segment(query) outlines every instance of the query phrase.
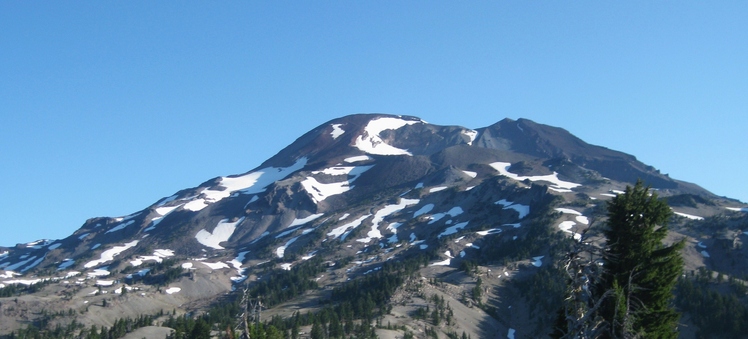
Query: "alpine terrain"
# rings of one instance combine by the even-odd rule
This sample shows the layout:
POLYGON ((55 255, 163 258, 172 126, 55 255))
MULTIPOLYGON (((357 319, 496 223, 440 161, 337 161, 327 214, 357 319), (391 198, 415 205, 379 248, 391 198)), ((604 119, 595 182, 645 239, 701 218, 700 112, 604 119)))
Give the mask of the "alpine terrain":
POLYGON ((153 204, 123 217, 92 217, 66 239, 42 240, 0 249, 0 337, 57 338, 209 338, 239 338, 244 330, 252 338, 549 338, 569 291, 568 255, 580 244, 599 248, 604 245, 608 201, 641 179, 670 207, 666 244, 683 241, 684 274, 678 279, 672 304, 681 314, 677 327, 682 338, 710 337, 739 338, 748 333, 748 245, 748 204, 715 195, 695 184, 676 180, 624 153, 585 143, 565 130, 522 119, 505 119, 483 129, 433 125, 414 117, 377 114, 358 114, 336 119, 316 127, 248 173, 214 178, 156 200, 153 204))

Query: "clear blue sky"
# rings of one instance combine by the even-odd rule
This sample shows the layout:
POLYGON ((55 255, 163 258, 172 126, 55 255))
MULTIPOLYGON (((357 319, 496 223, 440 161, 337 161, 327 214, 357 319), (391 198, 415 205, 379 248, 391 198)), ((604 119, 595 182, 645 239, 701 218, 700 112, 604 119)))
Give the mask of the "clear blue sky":
POLYGON ((91 217, 128 215, 180 190, 217 176, 242 173, 254 168, 307 131, 331 119, 353 113, 378 112, 418 116, 431 123, 479 128, 506 118, 524 118, 564 128, 588 142, 629 153, 675 178, 696 183, 717 194, 748 201, 748 150, 748 2, 641 1, 496 1, 463 3, 451 1, 243 1, 239 2, 103 1, 1 1, 0 12, 0 175, 3 179, 0 201, 0 245, 9 246, 42 238, 65 238, 91 217))

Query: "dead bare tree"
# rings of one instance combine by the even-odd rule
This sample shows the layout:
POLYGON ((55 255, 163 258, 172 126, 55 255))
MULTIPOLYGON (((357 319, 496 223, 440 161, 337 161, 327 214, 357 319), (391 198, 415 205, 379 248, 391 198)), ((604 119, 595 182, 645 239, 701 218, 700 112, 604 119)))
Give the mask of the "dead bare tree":
POLYGON ((612 296, 613 291, 607 291, 598 297, 593 292, 594 287, 593 282, 600 276, 599 259, 601 255, 601 249, 590 242, 588 229, 581 233, 581 238, 575 242, 571 250, 561 264, 562 268, 567 273, 568 286, 563 308, 563 324, 558 325, 565 327, 558 330, 559 338, 568 339, 585 339, 596 338, 609 328, 608 324, 597 312, 601 306, 604 299, 612 296))

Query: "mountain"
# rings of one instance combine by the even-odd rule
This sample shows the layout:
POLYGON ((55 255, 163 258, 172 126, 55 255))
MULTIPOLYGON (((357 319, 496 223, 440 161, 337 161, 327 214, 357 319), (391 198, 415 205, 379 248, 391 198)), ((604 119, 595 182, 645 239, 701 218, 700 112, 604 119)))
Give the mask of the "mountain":
MULTIPOLYGON (((436 126, 415 117, 374 114, 358 114, 336 119, 312 129, 259 166, 243 174, 213 178, 197 186, 181 190, 127 216, 91 218, 66 239, 39 241, 0 249, 0 336, 28 326, 69 326, 74 320, 83 326, 115 327, 117 319, 154 315, 154 325, 168 322, 168 315, 200 315, 217 306, 240 300, 245 289, 249 297, 264 299, 263 319, 273 319, 275 325, 303 314, 317 314, 350 306, 356 323, 374 325, 377 337, 392 337, 408 335, 446 337, 463 333, 475 338, 541 337, 548 334, 563 292, 563 278, 554 264, 587 228, 594 236, 605 218, 605 201, 641 178, 667 200, 675 213, 670 240, 686 238, 689 244, 684 251, 687 272, 708 269, 738 280, 748 276, 748 253, 740 245, 746 234, 748 207, 736 200, 716 196, 695 184, 676 180, 624 153, 586 143, 565 130, 524 119, 506 119, 477 130, 456 126, 436 126), (436 317, 424 316, 425 308, 437 310, 436 317)), ((302 323, 300 331, 312 332, 311 322, 302 323)), ((697 319, 683 335, 694 334, 697 319)))

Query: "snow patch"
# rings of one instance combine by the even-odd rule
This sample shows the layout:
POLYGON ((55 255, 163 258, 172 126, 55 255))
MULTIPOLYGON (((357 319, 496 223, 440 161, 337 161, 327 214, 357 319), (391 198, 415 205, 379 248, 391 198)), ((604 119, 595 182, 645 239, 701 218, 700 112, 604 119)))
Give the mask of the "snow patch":
POLYGON ((469 138, 468 145, 472 145, 478 134, 478 132, 474 130, 464 130, 461 133, 469 138))
POLYGON ((160 263, 163 261, 163 258, 174 256, 174 251, 167 249, 155 249, 153 256, 140 256, 130 262, 134 266, 140 266, 143 262, 151 260, 160 263))
POLYGON ((212 270, 216 270, 226 268, 230 268, 226 263, 222 262, 218 261, 220 262, 211 263, 209 262, 201 262, 201 264, 202 264, 212 269, 212 270))
POLYGON ((397 235, 397 228, 403 224, 398 222, 393 222, 388 225, 386 229, 387 230, 393 233, 393 234, 388 240, 389 243, 396 243, 399 241, 397 235))
POLYGON ((158 206, 162 206, 168 203, 177 199, 178 198, 178 194, 175 194, 171 196, 163 199, 158 203, 158 206))
POLYGON ((69 278, 77 276, 81 274, 81 272, 75 271, 70 271, 66 273, 66 275, 62 278, 65 279, 69 279, 69 278))
POLYGON ((499 204, 503 206, 503 209, 512 209, 516 211, 519 215, 518 219, 522 219, 528 215, 530 211, 530 207, 528 205, 516 204, 510 201, 504 200, 506 199, 502 199, 496 202, 495 203, 495 204, 499 204))
POLYGON ((314 214, 304 218, 298 218, 294 219, 288 227, 300 226, 315 220, 323 216, 324 214, 325 213, 320 213, 318 214, 314 214))
POLYGON ((491 234, 498 234, 502 232, 502 230, 497 228, 495 228, 491 229, 482 231, 476 232, 476 234, 484 236, 491 234))
POLYGON ((558 226, 563 232, 572 234, 574 239, 576 240, 580 240, 581 238, 581 234, 574 232, 571 230, 576 224, 576 222, 572 221, 562 221, 558 226))
POLYGON ((284 245, 277 248, 276 251, 276 256, 279 258, 283 258, 284 256, 285 251, 289 245, 290 245, 298 239, 299 238, 298 236, 288 240, 284 245))
POLYGON ((257 195, 255 195, 251 197, 249 201, 245 204, 244 208, 247 208, 248 205, 260 199, 259 198, 257 195))
POLYGON ((115 290, 114 291, 115 294, 122 294, 123 292, 123 290, 131 291, 135 289, 135 288, 128 286, 124 285, 119 288, 115 290))
POLYGON ((155 209, 156 213, 160 215, 159 217, 154 217, 156 218, 151 219, 151 223, 149 227, 143 230, 143 232, 148 232, 156 228, 156 227, 164 218, 175 210, 183 205, 184 204, 179 204, 179 205, 164 207, 160 207, 155 209))
POLYGON ((704 250, 700 252, 703 257, 708 258, 710 257, 709 253, 706 251, 704 250))
POLYGON ((448 188, 447 186, 440 186, 438 187, 434 187, 429 189, 429 193, 433 193, 438 192, 444 190, 448 188))
POLYGON ((574 192, 570 189, 554 187, 555 186, 549 186, 548 189, 549 189, 556 192, 563 193, 571 193, 574 192))
POLYGON ((343 175, 352 177, 344 181, 329 183, 322 183, 312 176, 308 177, 301 182, 303 187, 311 196, 316 203, 323 201, 331 196, 342 194, 354 188, 351 184, 362 174, 372 168, 374 166, 348 166, 327 168, 327 169, 320 171, 313 171, 312 174, 321 174, 319 173, 336 176, 343 175))
POLYGON ((382 208, 375 213, 372 222, 371 230, 367 234, 367 238, 357 239, 358 242, 369 243, 373 239, 378 239, 383 237, 379 229, 379 225, 384 219, 386 217, 400 211, 409 206, 414 205, 419 203, 421 201, 418 199, 407 199, 401 198, 397 204, 387 205, 382 208))
POLYGON ((463 170, 462 172, 471 177, 472 178, 476 178, 477 176, 477 172, 463 170))
POLYGON ((7 269, 4 273, 0 274, 0 278, 6 279, 10 279, 17 275, 20 276, 21 274, 8 270, 7 269))
POLYGON ((418 211, 414 212, 413 218, 416 218, 422 215, 431 211, 435 206, 434 204, 428 204, 426 205, 425 205, 421 208, 418 211))
POLYGON ((277 239, 284 237, 292 233, 293 233, 301 227, 299 227, 284 231, 274 237, 277 239))
POLYGON ((211 204, 219 201, 229 196, 233 193, 239 191, 243 194, 254 194, 263 192, 265 188, 274 182, 280 180, 301 169, 305 166, 308 160, 305 156, 297 160, 295 164, 289 167, 283 168, 268 167, 243 175, 232 177, 221 177, 218 185, 213 188, 206 188, 199 192, 199 198, 191 201, 183 206, 184 209, 192 211, 199 211, 211 204))
POLYGON ((195 212, 199 211, 203 209, 209 205, 207 201, 202 198, 198 198, 200 199, 193 200, 183 205, 184 210, 189 210, 195 212))
POLYGON ((688 214, 674 211, 674 214, 693 220, 704 220, 704 218, 702 217, 688 214))
POLYGON ((582 213, 572 209, 566 208, 555 208, 556 211, 566 214, 571 214, 581 216, 582 214, 582 213))
POLYGON ((386 130, 396 130, 404 126, 421 122, 419 121, 412 121, 389 117, 384 117, 371 120, 364 129, 363 134, 357 137, 354 141, 353 146, 364 152, 377 155, 413 155, 406 150, 394 147, 388 144, 380 137, 380 133, 386 130))
POLYGON ((175 206, 159 207, 155 209, 155 212, 162 216, 164 216, 170 213, 182 205, 177 205, 175 206))
POLYGON ((133 241, 125 244, 121 246, 116 246, 112 248, 101 253, 100 259, 91 261, 85 264, 83 268, 90 268, 96 266, 105 262, 112 261, 114 257, 118 255, 124 251, 137 245, 138 239, 133 241))
POLYGON ((511 163, 501 162, 495 162, 490 164, 488 164, 501 174, 517 181, 522 181, 528 179, 531 181, 545 181, 550 182, 553 184, 552 188, 559 189, 571 189, 576 187, 581 186, 581 184, 570 182, 564 181, 558 178, 558 173, 554 171, 553 174, 541 176, 521 176, 510 172, 507 170, 511 167, 511 163))
POLYGON ((53 242, 53 240, 46 239, 42 239, 36 241, 25 244, 27 248, 38 249, 40 249, 47 246, 53 242))
POLYGON ((374 159, 366 155, 360 155, 362 156, 357 156, 349 157, 344 159, 344 162, 349 163, 353 163, 367 161, 374 159))
POLYGON ((104 233, 106 234, 118 231, 123 229, 130 225, 134 224, 134 222, 136 221, 132 220, 127 221, 129 222, 123 223, 111 229, 104 233))
POLYGON ((571 214, 576 216, 575 218, 578 222, 582 224, 589 225, 589 219, 585 216, 582 215, 582 213, 572 209, 566 208, 555 208, 554 210, 558 211, 565 214, 571 214))
POLYGON ((59 265, 57 270, 63 270, 68 268, 72 266, 75 262, 73 259, 68 258, 68 259, 63 260, 61 264, 59 265))
POLYGON ((29 286, 36 284, 40 282, 46 281, 48 279, 44 279, 38 278, 40 279, 20 279, 14 280, 4 281, 4 283, 9 285, 16 284, 20 284, 24 285, 29 286))
POLYGON ((327 235, 336 238, 341 237, 341 240, 344 240, 347 233, 350 229, 353 229, 361 225, 362 222, 367 218, 372 215, 364 215, 353 221, 338 227, 332 230, 331 232, 327 233, 327 235))
POLYGON ((346 132, 341 128, 342 124, 332 124, 332 126, 333 130, 330 133, 333 139, 337 139, 340 136, 346 132))
POLYGON ((449 250, 444 253, 448 258, 445 260, 433 263, 429 266, 449 266, 451 262, 452 257, 453 258, 449 250))
POLYGON ((234 222, 228 222, 228 219, 224 219, 219 222, 214 229, 213 232, 209 232, 203 229, 198 232, 195 237, 199 242, 205 246, 217 249, 224 249, 219 243, 227 241, 235 231, 237 224, 241 223, 244 219, 243 217, 234 222))
MULTIPOLYGON (((35 267, 41 263, 46 257, 46 255, 37 258, 36 256, 35 256, 28 260, 31 260, 36 259, 36 260, 21 270, 21 272, 25 272, 35 267)), ((11 270, 15 269, 16 268, 12 268, 11 270)))
POLYGON ((440 213, 432 215, 431 219, 428 223, 428 224, 432 224, 447 216, 449 216, 454 217, 463 213, 464 212, 461 207, 457 206, 444 213, 440 213))
POLYGON ((445 229, 442 233, 438 235, 438 239, 444 236, 446 236, 457 233, 460 230, 466 227, 468 223, 469 222, 464 222, 451 226, 445 229))
POLYGON ((250 245, 255 243, 266 236, 270 234, 270 232, 266 231, 261 234, 261 235, 250 242, 250 245))
POLYGON ((110 275, 110 272, 107 270, 103 268, 99 269, 96 269, 91 272, 88 272, 87 275, 89 278, 106 276, 110 275))
POLYGON ((135 275, 142 277, 146 276, 151 270, 152 269, 147 268, 146 269, 142 269, 137 272, 134 274, 130 274, 125 277, 128 279, 132 279, 134 276, 135 275))
MULTIPOLYGON (((414 246, 422 243, 426 241, 424 240, 417 240, 417 238, 414 233, 411 233, 409 243, 409 245, 414 246)), ((423 246, 425 245, 421 245, 421 249, 424 249, 428 246, 424 247, 423 246)))
POLYGON ((305 261, 310 259, 314 257, 315 256, 317 251, 316 250, 309 253, 305 256, 302 256, 301 259, 305 261))
POLYGON ((177 287, 171 287, 167 289, 166 288, 165 293, 170 294, 172 294, 177 293, 181 291, 181 288, 177 287))

